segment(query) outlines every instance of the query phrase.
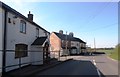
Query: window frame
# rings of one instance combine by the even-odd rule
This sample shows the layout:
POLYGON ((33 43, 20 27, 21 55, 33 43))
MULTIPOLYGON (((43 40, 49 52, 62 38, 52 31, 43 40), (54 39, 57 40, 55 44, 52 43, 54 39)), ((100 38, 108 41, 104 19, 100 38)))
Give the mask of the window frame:
POLYGON ((36 37, 39 37, 39 28, 36 28, 36 37))
POLYGON ((20 58, 29 56, 28 55, 28 45, 24 44, 15 44, 15 58, 20 58))
POLYGON ((26 34, 26 22, 22 20, 20 22, 20 32, 26 34))

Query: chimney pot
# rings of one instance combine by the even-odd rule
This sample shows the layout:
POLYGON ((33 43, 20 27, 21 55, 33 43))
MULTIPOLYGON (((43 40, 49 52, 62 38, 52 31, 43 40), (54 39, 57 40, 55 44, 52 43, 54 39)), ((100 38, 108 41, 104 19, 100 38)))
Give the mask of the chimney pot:
POLYGON ((63 34, 63 30, 59 30, 59 33, 62 34, 63 34))
POLYGON ((69 35, 73 37, 74 37, 74 36, 73 32, 70 32, 69 35))
POLYGON ((33 14, 29 13, 31 12, 29 10, 28 19, 31 21, 33 21, 33 14))

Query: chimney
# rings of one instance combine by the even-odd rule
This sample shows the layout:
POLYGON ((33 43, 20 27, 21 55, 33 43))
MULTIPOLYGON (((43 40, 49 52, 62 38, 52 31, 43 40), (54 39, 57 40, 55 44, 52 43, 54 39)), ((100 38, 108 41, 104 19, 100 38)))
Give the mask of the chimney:
POLYGON ((59 30, 59 33, 62 34, 63 34, 63 30, 59 30))
POLYGON ((31 15, 29 10, 28 19, 31 21, 33 21, 33 15, 32 13, 31 15))
POLYGON ((73 32, 70 32, 69 35, 70 36, 74 37, 74 36, 73 32))

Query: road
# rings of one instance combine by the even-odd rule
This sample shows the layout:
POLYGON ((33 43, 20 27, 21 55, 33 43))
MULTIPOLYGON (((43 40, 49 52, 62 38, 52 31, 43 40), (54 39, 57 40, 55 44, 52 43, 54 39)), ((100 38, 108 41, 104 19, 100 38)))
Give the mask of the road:
POLYGON ((44 71, 42 72, 37 73, 37 75, 94 75, 98 77, 101 77, 101 74, 108 75, 118 75, 118 62, 113 60, 109 58, 105 55, 98 55, 94 56, 71 56, 75 59, 72 60, 59 65, 52 68, 44 71))
POLYGON ((82 60, 91 61, 97 68, 99 70, 105 75, 118 75, 118 61, 112 59, 105 55, 97 55, 95 56, 90 56, 78 57, 74 57, 74 59, 78 60, 82 60))

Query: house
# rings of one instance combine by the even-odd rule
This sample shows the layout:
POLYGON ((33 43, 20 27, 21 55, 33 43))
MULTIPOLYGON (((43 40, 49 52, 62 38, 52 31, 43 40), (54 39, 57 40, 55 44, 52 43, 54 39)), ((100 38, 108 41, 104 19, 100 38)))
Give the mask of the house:
POLYGON ((82 41, 80 44, 81 52, 82 53, 86 53, 86 42, 82 41))
POLYGON ((63 31, 61 30, 60 29, 59 33, 55 32, 52 32, 50 35, 50 49, 52 52, 50 53, 55 55, 53 56, 58 55, 56 56, 63 55, 76 54, 80 54, 80 53, 85 51, 85 47, 86 43, 80 39, 76 37, 74 37, 72 32, 69 33, 69 35, 63 34, 63 31))
POLYGON ((38 64, 43 64, 44 59, 48 58, 48 54, 46 56, 46 52, 47 54, 49 50, 49 37, 50 33, 48 31, 41 27, 33 21, 33 13, 32 15, 29 11, 28 17, 26 17, 12 8, 5 4, 1 2, 0 3, 0 72, 4 73, 5 72, 24 66, 31 64, 35 65, 38 64))

